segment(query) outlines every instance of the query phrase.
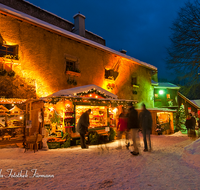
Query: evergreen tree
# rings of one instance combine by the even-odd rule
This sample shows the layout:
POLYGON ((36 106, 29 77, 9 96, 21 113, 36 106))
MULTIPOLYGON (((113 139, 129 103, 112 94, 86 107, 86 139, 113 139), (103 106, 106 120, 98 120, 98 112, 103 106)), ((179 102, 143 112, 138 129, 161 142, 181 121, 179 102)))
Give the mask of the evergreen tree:
POLYGON ((184 106, 185 105, 181 105, 177 111, 176 116, 175 131, 175 132, 180 131, 185 131, 186 129, 185 125, 186 117, 184 106))

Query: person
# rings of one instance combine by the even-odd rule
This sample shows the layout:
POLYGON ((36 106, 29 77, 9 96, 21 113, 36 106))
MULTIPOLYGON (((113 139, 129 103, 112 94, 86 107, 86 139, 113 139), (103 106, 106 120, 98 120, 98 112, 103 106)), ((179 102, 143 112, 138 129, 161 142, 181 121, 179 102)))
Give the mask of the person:
POLYGON ((84 149, 89 147, 86 146, 85 139, 85 135, 88 131, 88 128, 90 124, 89 121, 89 114, 91 113, 91 109, 88 109, 87 111, 82 114, 78 122, 77 127, 77 132, 80 133, 81 148, 84 149))
POLYGON ((192 123, 191 116, 192 115, 188 114, 186 120, 185 125, 187 129, 187 133, 189 138, 191 134, 190 135, 190 131, 192 128, 192 123))
POLYGON ((150 111, 147 110, 145 104, 142 104, 142 111, 139 115, 139 118, 140 124, 142 128, 143 137, 144 145, 144 150, 142 151, 146 151, 150 150, 151 152, 151 142, 150 135, 152 128, 152 117, 150 111), (148 145, 147 144, 147 138, 148 140, 148 145), (149 148, 148 146, 149 145, 149 148))
POLYGON ((140 154, 139 153, 139 150, 137 144, 137 140, 139 128, 139 126, 138 113, 132 105, 132 104, 133 103, 129 104, 128 122, 128 128, 130 132, 131 137, 133 144, 134 149, 131 153, 131 154, 136 155, 140 154))
POLYGON ((122 112, 119 116, 119 120, 117 126, 117 131, 118 131, 117 135, 119 140, 118 147, 117 149, 120 149, 121 147, 121 141, 122 135, 125 131, 126 137, 127 140, 127 134, 128 136, 127 131, 127 122, 126 111, 124 107, 122 107, 122 112))
POLYGON ((196 120, 194 116, 190 113, 191 119, 191 126, 192 124, 191 129, 191 137, 196 137, 195 126, 196 128, 196 120))

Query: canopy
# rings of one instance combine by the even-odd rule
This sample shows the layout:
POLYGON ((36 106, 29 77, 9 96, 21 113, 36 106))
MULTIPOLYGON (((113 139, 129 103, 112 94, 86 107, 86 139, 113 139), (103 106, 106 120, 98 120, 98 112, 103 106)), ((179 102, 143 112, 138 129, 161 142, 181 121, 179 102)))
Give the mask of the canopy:
POLYGON ((54 97, 69 96, 73 96, 71 97, 75 96, 80 93, 88 93, 89 91, 93 91, 95 90, 102 94, 103 94, 108 98, 117 99, 117 95, 115 95, 112 93, 96 85, 92 84, 88 85, 86 85, 72 88, 68 89, 61 90, 52 94, 46 97, 54 97))

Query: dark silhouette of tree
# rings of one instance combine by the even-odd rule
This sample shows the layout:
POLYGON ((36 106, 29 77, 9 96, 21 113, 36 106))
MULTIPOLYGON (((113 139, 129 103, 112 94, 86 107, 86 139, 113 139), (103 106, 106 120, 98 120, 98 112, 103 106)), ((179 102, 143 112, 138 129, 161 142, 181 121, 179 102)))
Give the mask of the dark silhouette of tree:
POLYGON ((197 0, 193 3, 189 2, 185 3, 185 6, 180 9, 177 19, 173 23, 171 28, 172 32, 171 38, 171 46, 167 49, 168 53, 167 64, 169 69, 173 69, 178 77, 180 81, 186 79, 187 83, 184 88, 185 95, 193 94, 198 90, 195 88, 200 88, 200 74, 199 76, 200 70, 200 2, 197 0))

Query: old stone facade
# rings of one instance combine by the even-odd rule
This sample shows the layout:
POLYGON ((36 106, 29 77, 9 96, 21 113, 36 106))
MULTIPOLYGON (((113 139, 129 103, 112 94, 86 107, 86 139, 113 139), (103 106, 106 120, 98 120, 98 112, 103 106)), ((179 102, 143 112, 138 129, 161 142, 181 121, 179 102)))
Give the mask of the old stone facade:
MULTIPOLYGON (((94 84, 112 92, 122 99, 132 99, 147 103, 147 107, 153 107, 153 88, 151 84, 152 75, 157 72, 156 68, 147 64, 143 64, 139 61, 129 58, 121 53, 116 53, 98 46, 90 41, 86 42, 81 39, 77 39, 72 36, 58 32, 40 25, 32 22, 23 17, 23 18, 8 13, 1 10, 0 19, 0 33, 3 43, 10 45, 17 45, 19 60, 17 63, 10 63, 16 74, 14 78, 7 78, 4 80, 5 75, 0 77, 1 82, 0 87, 1 88, 7 84, 3 83, 9 80, 15 87, 19 91, 13 90, 13 97, 18 96, 18 98, 30 98, 30 93, 33 98, 47 96, 59 90, 90 84, 94 84), (112 69, 114 68, 119 74, 115 80, 105 79, 105 69, 112 69), (67 69, 67 62, 73 62, 78 70, 77 75, 66 73, 67 69), (133 78, 137 78, 137 84, 133 86, 132 82, 133 78), (70 84, 70 80, 76 81, 76 83, 70 84), (110 84, 113 88, 107 88, 110 84), (19 92, 23 90, 23 94, 19 92)), ((4 92, 1 89, 0 96, 4 96, 9 97, 10 91, 4 92)), ((4 61, 0 61, 2 66, 4 61)), ((9 67, 9 63, 4 63, 9 67)))

